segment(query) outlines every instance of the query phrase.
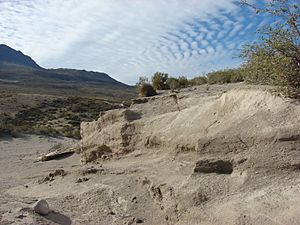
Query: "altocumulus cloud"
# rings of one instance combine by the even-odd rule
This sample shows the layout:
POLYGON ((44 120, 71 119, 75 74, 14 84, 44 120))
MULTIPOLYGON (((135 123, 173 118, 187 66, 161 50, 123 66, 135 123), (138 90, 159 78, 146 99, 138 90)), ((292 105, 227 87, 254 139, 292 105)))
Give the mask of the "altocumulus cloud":
POLYGON ((0 0, 0 42, 22 51, 31 56, 41 65, 48 68, 62 67, 104 71, 121 81, 132 84, 136 82, 139 75, 150 75, 157 71, 164 71, 174 75, 186 75, 191 77, 207 71, 239 65, 240 61, 232 58, 237 49, 244 43, 253 40, 255 36, 254 32, 257 27, 269 21, 260 17, 255 17, 247 10, 240 7, 235 0, 140 0, 38 0, 0 0))

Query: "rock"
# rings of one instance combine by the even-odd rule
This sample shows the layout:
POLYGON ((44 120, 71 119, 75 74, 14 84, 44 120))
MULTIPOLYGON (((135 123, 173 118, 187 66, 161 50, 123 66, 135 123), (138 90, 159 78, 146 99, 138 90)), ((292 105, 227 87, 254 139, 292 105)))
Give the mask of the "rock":
POLYGON ((276 141, 283 142, 296 141, 300 140, 300 135, 297 127, 283 127, 278 131, 276 139, 278 140, 276 141))
POLYGON ((84 178, 80 178, 74 183, 80 183, 85 182, 89 180, 89 178, 83 177, 84 178))
POLYGON ((237 164, 241 164, 247 161, 247 158, 242 158, 237 160, 237 164))
POLYGON ((82 154, 82 159, 81 161, 85 164, 89 162, 93 162, 97 160, 97 159, 101 159, 103 160, 108 159, 108 155, 112 154, 112 149, 105 145, 99 145, 101 146, 91 148, 87 151, 82 154))
POLYGON ((114 109, 116 110, 111 110, 100 117, 97 121, 91 122, 81 122, 82 139, 81 141, 82 145, 81 158, 81 162, 84 164, 97 161, 99 159, 109 159, 113 156, 121 155, 126 154, 133 151, 136 140, 138 137, 137 132, 134 121, 139 120, 141 117, 140 113, 131 110, 125 109, 114 109))
POLYGON ((66 171, 62 169, 58 169, 51 173, 49 173, 49 175, 39 180, 38 181, 39 184, 41 184, 49 181, 50 182, 54 181, 54 177, 59 176, 65 177, 63 176, 67 175, 67 172, 66 171))
POLYGON ((80 178, 76 181, 74 182, 76 183, 82 183, 84 181, 80 178))
POLYGON ((19 215, 17 215, 14 217, 18 219, 22 219, 28 216, 21 214, 19 215))
POLYGON ((203 160, 200 160, 197 162, 195 167, 194 170, 195 173, 209 173, 226 174, 231 174, 233 171, 233 166, 231 162, 230 161, 211 159, 207 159, 203 160))
POLYGON ((116 215, 116 213, 112 211, 110 211, 109 214, 112 215, 116 215))
POLYGON ((290 166, 291 164, 292 169, 296 170, 300 170, 300 160, 294 160, 290 162, 290 166))
POLYGON ((33 208, 34 212, 35 212, 42 215, 46 215, 50 213, 50 209, 48 204, 46 200, 42 199, 40 200, 38 200, 35 204, 34 202, 33 208))
POLYGON ((48 153, 38 158, 38 161, 43 161, 58 160, 66 158, 72 156, 74 154, 78 147, 74 147, 58 145, 56 146, 54 146, 53 149, 50 149, 51 152, 48 153))
POLYGON ((49 177, 61 176, 65 176, 67 174, 65 170, 61 169, 59 169, 55 170, 53 173, 49 173, 49 177))
POLYGON ((144 220, 140 218, 136 218, 135 221, 137 223, 144 223, 144 220))
POLYGON ((144 97, 142 98, 133 99, 132 101, 132 105, 136 104, 140 104, 147 103, 149 100, 149 98, 144 97))
POLYGON ((88 168, 87 169, 83 169, 81 172, 82 175, 85 176, 91 174, 95 174, 99 172, 101 172, 105 169, 88 168))

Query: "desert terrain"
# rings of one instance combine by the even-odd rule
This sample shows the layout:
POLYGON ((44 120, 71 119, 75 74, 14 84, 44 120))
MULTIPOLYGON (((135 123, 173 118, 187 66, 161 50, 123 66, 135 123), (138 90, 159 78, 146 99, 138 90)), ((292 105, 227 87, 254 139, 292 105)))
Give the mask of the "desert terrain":
POLYGON ((27 135, 19 138, 1 137, 0 142, 0 225, 17 224, 104 225, 138 224, 153 225, 167 224, 172 225, 252 225, 295 225, 300 224, 299 206, 300 198, 300 155, 299 151, 300 137, 299 125, 300 117, 300 101, 280 97, 270 91, 270 87, 239 84, 227 85, 204 85, 183 89, 178 93, 162 92, 158 96, 134 100, 130 107, 102 112, 96 121, 81 123, 81 141, 69 138, 58 138, 34 135, 27 135), (44 199, 48 202, 52 212, 45 217, 33 212, 31 205, 39 199, 44 199), (54 150, 69 154, 43 162, 40 157, 54 150))

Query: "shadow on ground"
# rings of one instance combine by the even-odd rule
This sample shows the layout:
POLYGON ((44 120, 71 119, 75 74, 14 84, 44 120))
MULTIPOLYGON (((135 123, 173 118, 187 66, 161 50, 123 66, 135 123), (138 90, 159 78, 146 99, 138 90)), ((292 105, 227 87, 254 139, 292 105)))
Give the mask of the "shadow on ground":
POLYGON ((71 225, 72 222, 70 218, 67 216, 57 212, 51 212, 51 213, 45 216, 43 216, 47 219, 60 225, 71 225))

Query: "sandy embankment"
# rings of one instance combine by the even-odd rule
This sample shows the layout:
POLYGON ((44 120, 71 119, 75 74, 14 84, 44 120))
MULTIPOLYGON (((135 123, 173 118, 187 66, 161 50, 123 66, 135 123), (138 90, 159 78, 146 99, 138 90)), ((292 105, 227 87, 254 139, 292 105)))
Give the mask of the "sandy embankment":
POLYGON ((282 224, 295 225, 300 224, 299 210, 300 194, 300 156, 299 152, 300 134, 298 127, 300 120, 300 105, 296 102, 273 96, 260 87, 234 85, 216 86, 218 85, 182 91, 177 95, 180 111, 173 98, 167 94, 149 99, 144 103, 134 105, 127 109, 109 111, 100 117, 96 122, 83 124, 84 141, 84 152, 81 156, 86 161, 93 161, 84 166, 80 166, 80 156, 76 154, 63 160, 33 163, 37 155, 36 150, 44 151, 58 140, 33 138, 1 142, 1 170, 8 171, 1 176, 2 197, 1 203, 2 221, 13 221, 17 224, 25 224, 33 221, 34 224, 98 224, 102 225, 115 224, 187 224, 220 225, 226 224, 243 225, 258 224, 265 225, 282 224), (25 210, 35 198, 46 198, 56 213, 56 218, 41 218, 25 210), (62 168, 67 174, 55 176, 53 180, 43 180, 49 173, 62 168))

